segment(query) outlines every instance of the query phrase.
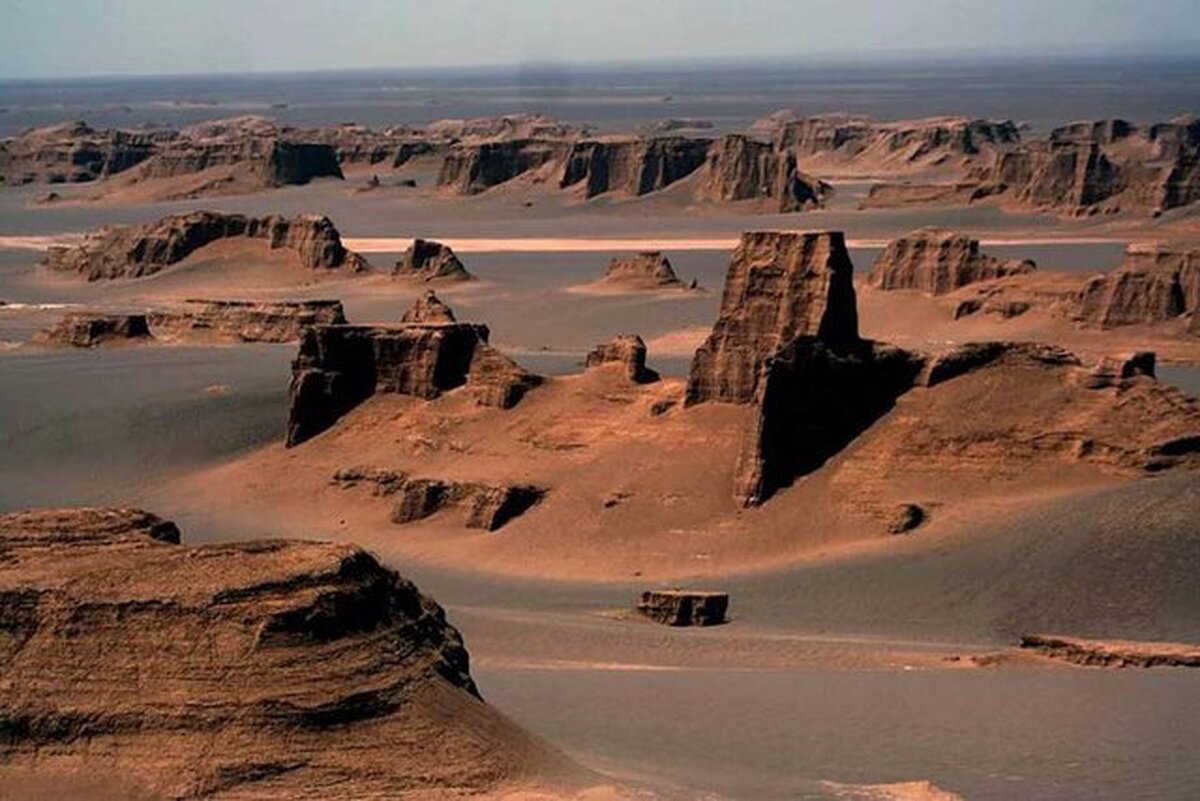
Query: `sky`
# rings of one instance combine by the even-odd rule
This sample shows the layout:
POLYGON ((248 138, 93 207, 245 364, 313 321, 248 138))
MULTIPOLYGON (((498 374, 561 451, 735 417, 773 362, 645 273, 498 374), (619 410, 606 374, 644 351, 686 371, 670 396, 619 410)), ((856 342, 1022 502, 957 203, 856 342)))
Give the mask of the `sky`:
POLYGON ((776 60, 869 60, 969 55, 975 57, 1173 55, 1200 52, 1200 0, 0 0, 0 79, 48 77, 590 63, 644 61, 776 60))

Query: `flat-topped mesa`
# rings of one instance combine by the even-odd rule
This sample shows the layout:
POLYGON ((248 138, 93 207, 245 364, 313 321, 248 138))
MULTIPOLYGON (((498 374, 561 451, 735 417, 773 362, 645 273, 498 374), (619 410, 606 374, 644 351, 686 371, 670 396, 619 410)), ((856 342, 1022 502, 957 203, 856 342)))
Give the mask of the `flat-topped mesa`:
POLYGON ((1121 265, 1115 270, 1088 280, 1080 293, 1076 319, 1086 326, 1112 328, 1127 325, 1160 323, 1191 315, 1189 330, 1194 333, 1200 333, 1200 244, 1136 244, 1129 246, 1121 265))
POLYGON ((694 173, 705 163, 710 140, 679 137, 658 137, 647 139, 593 140, 576 142, 566 159, 560 184, 562 188, 583 184, 584 197, 589 198, 615 191, 634 196, 641 196, 664 188, 694 173))
POLYGON ((627 257, 613 257, 610 261, 605 273, 601 280, 602 285, 631 290, 656 290, 683 286, 667 257, 659 251, 646 251, 627 257))
POLYGON ((107 227, 88 235, 80 245, 50 248, 43 263, 53 270, 78 273, 90 281, 142 277, 154 274, 182 261, 207 245, 221 240, 242 239, 261 241, 270 249, 288 249, 295 252, 302 266, 311 270, 366 270, 366 260, 343 247, 338 231, 327 217, 311 215, 288 218, 278 216, 254 217, 205 211, 163 217, 156 223, 107 227))
POLYGON ((773 210, 781 212, 796 212, 822 206, 831 189, 828 184, 799 172, 795 155, 789 151, 779 150, 768 144, 753 140, 743 135, 733 134, 719 138, 709 149, 705 180, 699 194, 703 199, 720 202, 759 200, 769 202, 773 210))
POLYGON ((150 157, 155 149, 157 136, 153 134, 110 130, 95 130, 83 122, 70 122, 32 130, 15 137, 0 140, 0 185, 20 185, 32 183, 76 183, 87 182, 124 171, 150 157))
POLYGON ((476 144, 461 143, 450 148, 443 161, 437 181, 438 186, 458 195, 475 195, 551 164, 565 159, 571 148, 571 143, 567 141, 528 139, 516 139, 501 141, 489 141, 476 144))
POLYGON ((589 370, 611 364, 620 365, 627 378, 634 383, 651 383, 660 379, 659 373, 646 368, 646 346, 640 336, 627 334, 619 336, 594 348, 586 357, 586 369, 589 370))
POLYGON ((422 321, 430 306, 420 297, 406 316, 415 321, 386 325, 317 325, 303 330, 289 388, 289 412, 286 442, 289 447, 300 444, 334 425, 341 417, 375 394, 402 394, 430 400, 458 387, 466 387, 480 405, 509 409, 518 403, 527 391, 539 385, 542 380, 488 345, 489 330, 486 325, 454 322, 452 312, 449 320, 422 321))
POLYGON ((409 278, 427 282, 434 281, 445 282, 468 281, 475 279, 450 247, 435 241, 415 238, 399 260, 395 264, 391 275, 403 278, 409 278))
POLYGON ((154 312, 148 315, 151 333, 157 338, 186 340, 206 337, 244 342, 272 342, 279 343, 297 341, 305 328, 317 325, 345 324, 346 320, 341 302, 337 300, 281 301, 255 301, 187 299, 180 308, 154 312))
POLYGON ((982 253, 979 248, 979 241, 959 233, 934 227, 920 229, 890 242, 873 266, 869 279, 870 284, 883 290, 916 289, 934 295, 944 294, 972 283, 1031 272, 1037 268, 1031 260, 1002 260, 982 253))
POLYGON ((978 174, 987 194, 998 195, 1017 204, 1077 216, 1130 210, 1152 214, 1200 202, 1200 119, 1188 117, 1143 127, 1120 120, 1075 123, 1052 131, 1048 138, 999 154, 991 166, 978 174))
POLYGON ((88 781, 120 780, 121 797, 188 797, 231 796, 331 797, 382 797, 439 792, 448 786, 486 792, 512 777, 566 764, 481 702, 470 674, 468 653, 440 606, 368 553, 353 545, 275 539, 185 546, 176 525, 136 509, 31 510, 0 517, 0 611, 6 637, 0 640, 0 720, 4 720, 5 787, 21 797, 21 787, 75 787, 84 798, 88 781))
POLYGON ((108 344, 137 344, 151 341, 152 336, 146 314, 106 314, 78 312, 65 315, 57 324, 38 333, 33 339, 36 344, 90 348, 108 344))
POLYGON ((764 362, 797 337, 813 336, 835 352, 854 349, 860 344, 852 265, 842 232, 795 232, 763 231, 744 233, 731 259, 717 322, 704 345, 696 352, 690 371, 687 390, 687 404, 711 401, 750 403, 754 398, 764 362))

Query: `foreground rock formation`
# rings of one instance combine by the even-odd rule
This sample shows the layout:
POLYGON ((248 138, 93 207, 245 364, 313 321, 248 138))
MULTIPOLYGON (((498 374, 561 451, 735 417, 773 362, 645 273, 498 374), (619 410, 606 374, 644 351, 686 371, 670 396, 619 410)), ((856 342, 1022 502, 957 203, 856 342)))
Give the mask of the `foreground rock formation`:
POLYGON ((602 286, 614 289, 632 291, 651 291, 682 287, 683 283, 676 274, 668 258, 660 251, 647 251, 628 257, 613 257, 610 262, 600 282, 602 286))
POLYGON ((395 393, 430 399, 464 385, 482 405, 510 408, 541 381, 488 345, 489 330, 485 325, 453 322, 453 314, 427 319, 432 303, 423 297, 408 315, 410 321, 387 325, 319 325, 304 329, 290 384, 287 445, 296 446, 333 425, 339 418, 376 393, 395 393))
POLYGON ((1156 245, 1133 245, 1128 248, 1123 263, 1114 271, 1088 280, 1081 290, 1076 318, 1086 325, 1101 328, 1111 328, 1127 325, 1163 322, 1190 315, 1190 331, 1200 334, 1200 245, 1160 244, 1156 245))
POLYGON ((461 638, 438 605, 355 546, 278 540, 183 546, 176 526, 144 512, 126 509, 66 509, 0 515, 0 730, 0 782, 15 793, 24 781, 53 785, 68 778, 84 797, 90 783, 112 782, 130 796, 354 798, 485 791, 544 772, 564 772, 567 763, 479 701, 461 638))
POLYGON ((217 241, 243 239, 262 243, 271 250, 286 249, 293 251, 306 269, 362 271, 367 267, 365 259, 343 247, 339 233, 327 217, 311 215, 289 218, 277 216, 258 217, 203 211, 165 217, 152 224, 107 227, 88 235, 79 246, 53 247, 48 251, 44 264, 53 270, 79 274, 90 281, 145 277, 159 272, 182 261, 206 246, 217 241))
POLYGON ((1135 667, 1141 668, 1158 667, 1200 667, 1200 646, 1177 643, 1118 641, 1105 641, 1048 635, 1033 634, 1021 636, 1020 645, 1022 649, 1035 651, 1051 658, 1086 666, 1118 668, 1135 667))
POLYGON ((303 330, 309 326, 342 324, 346 322, 341 301, 321 300, 286 302, 270 302, 215 300, 187 300, 180 309, 154 312, 149 315, 150 331, 159 339, 183 339, 208 338, 245 342, 289 342, 298 340, 303 330))
POLYGON ((469 281, 474 279, 450 247, 438 242, 416 238, 393 267, 392 274, 398 277, 407 278, 428 282, 435 281, 469 281))
POLYGON ((669 589, 646 591, 642 593, 636 608, 640 614, 658 623, 677 627, 690 626, 710 626, 725 623, 729 599, 728 593, 669 589))
POLYGON ((934 295, 945 294, 968 284, 1032 272, 1037 266, 1031 261, 1003 260, 980 253, 978 240, 941 228, 924 228, 892 241, 873 265, 869 278, 871 285, 885 290, 902 289, 915 289, 934 295))

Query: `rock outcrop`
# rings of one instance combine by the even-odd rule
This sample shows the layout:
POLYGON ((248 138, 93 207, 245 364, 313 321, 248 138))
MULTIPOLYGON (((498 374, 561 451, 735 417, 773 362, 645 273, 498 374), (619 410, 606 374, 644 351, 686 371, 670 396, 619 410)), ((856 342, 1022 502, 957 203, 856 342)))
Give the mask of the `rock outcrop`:
POLYGON ((830 185, 799 172, 795 154, 738 134, 732 134, 719 138, 709 150, 704 183, 699 195, 704 199, 721 202, 752 200, 766 201, 774 212, 797 212, 822 206, 831 190, 830 185))
POLYGON ((1190 667, 1200 667, 1200 646, 1180 643, 1137 641, 1105 641, 1053 635, 1030 634, 1020 637, 1020 649, 1035 651, 1045 656, 1083 666, 1113 668, 1190 667))
POLYGON ((33 183, 82 183, 123 172, 144 161, 154 153, 159 137, 153 134, 94 129, 83 122, 69 122, 58 125, 31 130, 18 136, 0 141, 0 185, 19 185, 33 183))
POLYGON ((281 540, 248 541, 194 546, 181 545, 177 527, 150 514, 128 509, 37 510, 0 516, 0 764, 0 783, 19 797, 23 782, 52 784, 69 776, 80 797, 89 797, 88 782, 117 781, 129 797, 396 797, 467 788, 480 793, 537 770, 565 771, 565 763, 479 700, 461 637, 437 604, 363 550, 351 545, 281 540))
POLYGON ((154 274, 182 261, 204 247, 220 240, 243 239, 262 242, 270 249, 288 249, 295 252, 302 266, 311 270, 336 270, 361 271, 367 268, 365 260, 344 247, 337 229, 327 217, 310 215, 288 218, 278 216, 254 217, 205 211, 163 217, 155 223, 106 227, 87 236, 79 246, 51 247, 43 263, 51 269, 79 274, 90 281, 142 277, 154 274))
MULTIPOLYGON (((512 408, 528 390, 540 384, 540 380, 488 345, 488 326, 470 323, 421 321, 382 325, 319 325, 303 329, 289 390, 288 446, 298 445, 325 430, 358 405, 376 393, 393 393, 431 399, 465 385, 481 405, 512 408)), ((419 319, 424 316, 422 299, 408 316, 419 319)))
POLYGON ((1200 118, 1184 117, 1172 121, 1142 127, 1120 120, 1077 123, 1053 130, 1049 137, 997 155, 991 167, 980 172, 981 183, 992 193, 1018 205, 1076 216, 1107 212, 1128 211, 1156 213, 1192 204, 1200 199, 1200 118))
POLYGON ((150 332, 158 339, 178 339, 211 338, 244 342, 289 342, 298 340, 303 330, 309 326, 342 324, 346 322, 341 302, 336 300, 320 300, 285 302, 214 300, 186 300, 181 308, 154 312, 149 315, 150 332))
POLYGON ((460 508, 464 513, 463 526, 492 532, 529 510, 545 497, 546 489, 530 485, 497 485, 426 478, 414 478, 400 471, 366 468, 351 468, 337 471, 333 479, 339 486, 350 488, 366 483, 373 485, 373 495, 395 499, 391 516, 393 523, 404 524, 423 519, 449 508, 460 508))
POLYGON ((696 352, 689 376, 686 397, 687 405, 713 401, 752 404, 757 411, 750 429, 745 434, 735 473, 734 498, 741 505, 758 505, 798 476, 812 471, 838 452, 890 408, 897 397, 911 387, 924 362, 906 351, 859 339, 852 265, 841 232, 801 233, 761 232, 745 234, 732 258, 718 320, 705 344, 696 352))
POLYGON ((640 384, 656 382, 660 377, 658 373, 646 367, 646 345, 639 335, 622 335, 599 345, 587 354, 586 361, 586 369, 592 369, 611 364, 619 365, 624 373, 630 381, 640 384))
POLYGON ((568 141, 529 139, 509 140, 455 145, 446 153, 437 180, 438 186, 458 195, 475 195, 551 164, 562 162, 572 148, 568 141))
POLYGON ((576 142, 567 157, 560 183, 561 187, 575 186, 582 182, 584 197, 589 198, 617 191, 633 196, 641 196, 664 188, 696 172, 706 161, 710 140, 679 137, 659 137, 647 139, 640 138, 584 141, 576 142))
POLYGON ((1080 293, 1076 318, 1086 326, 1112 328, 1126 325, 1156 323, 1192 315, 1190 326, 1194 331, 1198 329, 1196 321, 1200 314, 1200 245, 1132 245, 1127 249, 1123 263, 1115 270, 1087 281, 1080 293))
POLYGON ((668 258, 660 251, 647 251, 628 257, 612 257, 600 282, 603 286, 618 289, 634 291, 651 291, 681 287, 683 283, 676 274, 668 258))
POLYGON ((450 247, 438 242, 416 238, 393 267, 392 274, 397 277, 414 279, 427 282, 435 281, 444 282, 469 281, 474 279, 450 247))
POLYGON ((1037 267, 1032 261, 1002 260, 982 253, 979 248, 979 241, 962 234, 938 228, 923 228, 892 241, 876 261, 868 278, 872 285, 884 290, 915 289, 934 295, 945 294, 968 284, 1031 272, 1037 267))
POLYGON ((80 312, 68 314, 57 324, 38 333, 34 339, 37 344, 90 348, 108 344, 135 344, 149 342, 152 337, 146 314, 105 314, 80 312))
POLYGON ((719 625, 725 623, 729 599, 728 594, 720 592, 669 589, 646 591, 642 593, 635 609, 642 615, 660 624, 678 627, 719 625))
POLYGON ((402 315, 401 322, 406 323, 424 323, 445 324, 457 322, 453 312, 450 307, 440 300, 432 290, 427 290, 424 294, 418 297, 412 306, 402 315))

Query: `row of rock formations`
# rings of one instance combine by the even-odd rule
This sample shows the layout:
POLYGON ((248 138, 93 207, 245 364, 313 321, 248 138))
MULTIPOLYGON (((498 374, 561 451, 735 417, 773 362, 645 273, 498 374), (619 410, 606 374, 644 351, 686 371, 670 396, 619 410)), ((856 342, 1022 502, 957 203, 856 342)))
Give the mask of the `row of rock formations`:
POLYGON ((187 546, 174 523, 132 509, 69 509, 0 514, 0 783, 16 797, 44 795, 51 786, 59 797, 395 797, 470 788, 477 793, 538 770, 563 770, 566 763, 481 702, 462 640, 437 604, 366 552, 352 545, 276 540, 187 546))
POLYGON ((489 331, 486 325, 456 322, 452 313, 437 298, 426 295, 418 300, 399 323, 371 325, 336 324, 311 326, 303 331, 290 385, 287 444, 294 447, 327 429, 350 410, 377 393, 391 393, 431 399, 463 386, 483 405, 508 409, 517 404, 527 391, 542 381, 487 344, 489 331))
MULTIPOLYGON (((734 499, 743 506, 759 505, 796 478, 812 472, 839 452, 893 407, 899 397, 917 387, 930 388, 992 365, 1026 365, 1057 370, 1065 380, 1089 390, 1126 390, 1135 380, 1153 375, 1153 356, 1139 355, 1119 365, 1102 363, 1089 372, 1073 354, 1050 346, 1000 342, 967 344, 932 357, 860 338, 852 266, 841 232, 753 232, 745 234, 732 257, 718 319, 705 343, 696 351, 689 374, 685 401, 688 406, 719 401, 754 407, 753 422, 745 433, 735 472, 734 499)), ((1178 422, 1160 441, 1125 449, 1113 444, 1082 446, 1079 455, 1137 469, 1156 470, 1191 461, 1200 449, 1200 412, 1194 404, 1166 396, 1175 391, 1152 382, 1140 388, 1154 397, 1143 399, 1178 422)), ((900 261, 904 275, 937 274, 938 269, 911 270, 900 261)), ((956 256, 970 255, 970 247, 950 249, 956 256)))
POLYGON ((90 234, 78 245, 51 247, 43 263, 52 270, 78 274, 90 281, 145 277, 159 272, 184 260, 200 249, 215 242, 240 239, 263 243, 270 250, 286 249, 294 252, 303 267, 315 271, 342 270, 353 272, 368 269, 364 258, 344 248, 338 231, 327 217, 315 215, 250 217, 238 214, 198 211, 169 216, 150 224, 110 226, 90 234))

